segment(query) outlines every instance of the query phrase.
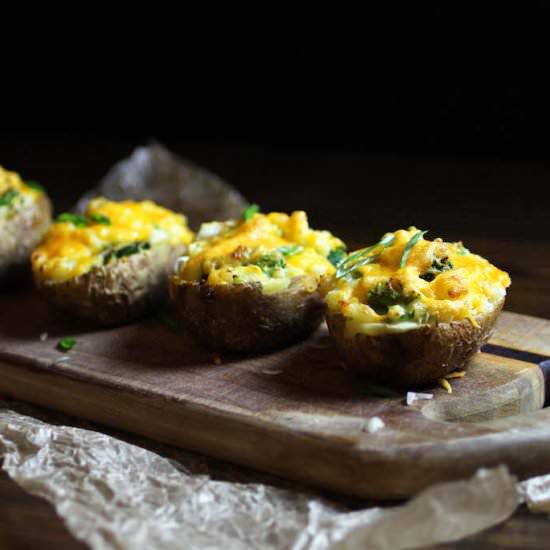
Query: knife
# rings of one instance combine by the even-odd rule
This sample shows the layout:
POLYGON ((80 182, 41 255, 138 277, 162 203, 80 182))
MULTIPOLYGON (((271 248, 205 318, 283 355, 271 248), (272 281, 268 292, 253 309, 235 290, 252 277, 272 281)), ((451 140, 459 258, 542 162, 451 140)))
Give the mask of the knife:
POLYGON ((530 363, 536 364, 541 371, 545 382, 545 386, 544 391, 545 399, 543 407, 547 407, 550 406, 550 357, 543 355, 489 343, 484 345, 481 349, 482 352, 494 355, 518 360, 530 363))

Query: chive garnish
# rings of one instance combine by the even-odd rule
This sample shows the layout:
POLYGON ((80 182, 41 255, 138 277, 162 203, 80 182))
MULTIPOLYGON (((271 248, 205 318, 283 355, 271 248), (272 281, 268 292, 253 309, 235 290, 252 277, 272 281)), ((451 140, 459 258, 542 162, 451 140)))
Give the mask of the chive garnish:
POLYGON ((65 337, 61 338, 57 344, 57 349, 61 351, 68 351, 72 349, 75 345, 76 343, 76 339, 71 336, 67 336, 69 337, 65 337))
POLYGON ((456 251, 459 255, 466 255, 470 253, 470 251, 466 248, 464 246, 462 242, 460 240, 459 242, 453 243, 456 251))
POLYGON ((362 249, 351 254, 345 259, 338 264, 335 277, 338 279, 348 275, 360 267, 367 265, 376 261, 384 249, 393 244, 395 237, 392 233, 386 233, 379 242, 369 247, 362 249), (370 254, 373 252, 382 246, 382 249, 376 254, 370 254))
POLYGON ((116 248, 112 246, 108 246, 102 253, 103 259, 103 265, 109 264, 111 260, 118 259, 136 254, 145 250, 149 250, 151 246, 149 242, 136 242, 128 245, 125 245, 119 248, 116 248))
POLYGON ((245 222, 250 220, 254 215, 260 211, 260 208, 258 204, 251 204, 244 210, 243 215, 243 219, 245 222))
POLYGON ((82 215, 65 212, 61 214, 57 217, 56 221, 62 223, 70 223, 77 227, 84 227, 89 225, 90 221, 86 217, 82 215))
POLYGON ((35 191, 40 192, 44 192, 44 188, 35 180, 24 180, 25 185, 35 191))
POLYGON ((91 214, 90 219, 94 222, 99 224, 110 225, 111 225, 111 221, 110 218, 105 215, 100 213, 95 212, 91 214))
POLYGON ((300 245, 289 245, 285 246, 282 246, 277 249, 283 256, 287 257, 292 256, 299 253, 303 251, 303 247, 300 245))
POLYGON ((9 189, 3 193, 0 197, 0 206, 10 206, 13 201, 19 194, 17 190, 13 189, 9 189))
POLYGON ((400 269, 404 268, 406 264, 411 253, 412 249, 416 244, 429 230, 419 231, 414 234, 407 243, 404 249, 399 265, 400 269))
POLYGON ((345 259, 346 255, 346 251, 345 247, 339 247, 332 249, 329 253, 327 257, 328 261, 332 263, 336 267, 345 259))
POLYGON ((150 244, 147 242, 137 242, 123 247, 115 251, 116 258, 120 258, 133 255, 142 251, 150 249, 150 244))

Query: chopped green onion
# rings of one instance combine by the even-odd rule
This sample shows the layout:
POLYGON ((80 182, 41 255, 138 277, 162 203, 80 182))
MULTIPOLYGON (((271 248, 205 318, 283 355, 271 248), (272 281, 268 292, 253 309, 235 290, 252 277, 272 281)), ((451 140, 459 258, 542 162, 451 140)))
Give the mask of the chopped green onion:
POLYGON ((35 191, 40 192, 44 192, 44 188, 35 180, 24 180, 25 185, 35 191))
POLYGON ((332 263, 336 267, 343 261, 346 256, 346 251, 345 247, 339 247, 332 249, 329 253, 327 257, 328 261, 332 263))
POLYGON ((404 249, 399 265, 400 269, 404 268, 406 264, 411 253, 412 249, 416 244, 429 230, 419 231, 414 234, 407 243, 404 249))
POLYGON ((111 225, 111 220, 107 216, 100 213, 93 213, 90 217, 91 220, 96 223, 101 224, 107 225, 111 225))
POLYGON ((57 217, 56 221, 62 223, 70 223, 77 227, 85 227, 89 225, 90 221, 85 216, 77 214, 69 213, 66 212, 61 214, 57 217))
POLYGON ((109 247, 102 252, 103 264, 104 265, 106 265, 113 259, 114 255, 114 251, 109 247))
POLYGON ((120 258, 133 255, 142 251, 150 249, 150 244, 146 242, 137 242, 123 247, 115 251, 116 258, 120 258))
POLYGON ((391 233, 387 233, 379 242, 369 247, 362 249, 351 254, 337 266, 336 275, 337 280, 353 272, 360 267, 367 265, 376 261, 383 250, 395 242, 395 236, 391 233), (371 252, 382 246, 383 248, 379 253, 371 255, 371 252))
POLYGON ((260 211, 260 208, 258 204, 251 204, 244 210, 243 215, 243 220, 245 221, 249 221, 254 215, 260 211))
POLYGON ((336 273, 336 278, 341 278, 350 274, 355 274, 358 268, 377 262, 376 261, 381 254, 373 254, 375 255, 366 256, 359 259, 353 264, 349 266, 344 269, 343 266, 339 266, 336 273))
POLYGON ((128 245, 123 247, 115 252, 115 257, 120 258, 133 255, 139 252, 140 248, 138 244, 134 243, 135 244, 128 245))
POLYGON ((77 340, 73 337, 70 336, 61 338, 57 344, 57 349, 61 351, 68 351, 72 349, 75 345, 77 340))
POLYGON ((12 189, 9 189, 3 193, 0 197, 0 207, 3 206, 10 206, 13 201, 19 194, 20 193, 16 190, 12 189))
POLYGON ((136 254, 145 250, 149 250, 151 247, 150 243, 146 242, 138 242, 127 245, 125 245, 117 249, 112 246, 109 246, 103 250, 102 254, 103 260, 103 265, 109 264, 111 260, 118 259, 136 254))
POLYGON ((466 248, 464 246, 462 242, 460 240, 459 242, 453 243, 456 251, 459 255, 466 255, 470 253, 470 251, 466 248))
POLYGON ((283 246, 278 248, 277 250, 285 257, 292 256, 299 253, 303 251, 303 247, 300 245, 286 245, 288 246, 283 246))

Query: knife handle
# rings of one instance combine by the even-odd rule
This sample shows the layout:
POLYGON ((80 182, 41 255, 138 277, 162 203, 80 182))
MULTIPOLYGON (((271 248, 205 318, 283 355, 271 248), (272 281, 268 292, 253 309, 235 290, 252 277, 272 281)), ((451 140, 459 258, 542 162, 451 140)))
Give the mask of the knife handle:
POLYGON ((496 344, 488 343, 481 348, 481 351, 494 355, 515 359, 531 363, 537 364, 542 373, 544 380, 544 403, 543 407, 550 407, 550 357, 536 353, 516 349, 496 344))
POLYGON ((545 381, 544 388, 544 403, 543 407, 547 407, 550 406, 550 358, 539 363, 538 362, 538 366, 542 372, 545 381))

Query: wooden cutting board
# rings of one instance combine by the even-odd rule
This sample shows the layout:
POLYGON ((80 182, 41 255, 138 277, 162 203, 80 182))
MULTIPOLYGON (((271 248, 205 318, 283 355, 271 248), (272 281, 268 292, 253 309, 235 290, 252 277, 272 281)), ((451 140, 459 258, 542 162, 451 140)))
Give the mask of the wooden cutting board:
POLYGON ((169 443, 337 491, 365 498, 404 498, 437 481, 467 477, 479 467, 505 463, 521 478, 550 470, 550 408, 541 410, 546 396, 544 372, 535 363, 550 355, 550 321, 504 312, 497 326, 490 353, 479 353, 470 365, 466 378, 452 381, 452 396, 437 386, 419 390, 435 394, 433 399, 406 406, 404 392, 394 397, 377 397, 373 388, 344 369, 323 326, 307 340, 280 351, 258 356, 213 356, 155 319, 119 328, 103 330, 91 329, 60 317, 30 291, 0 296, 0 393, 169 443), (60 336, 75 335, 77 346, 67 354, 55 350, 60 336), (378 416, 386 425, 379 432, 369 433, 369 419, 378 416), (519 358, 501 357, 502 353, 519 358))

